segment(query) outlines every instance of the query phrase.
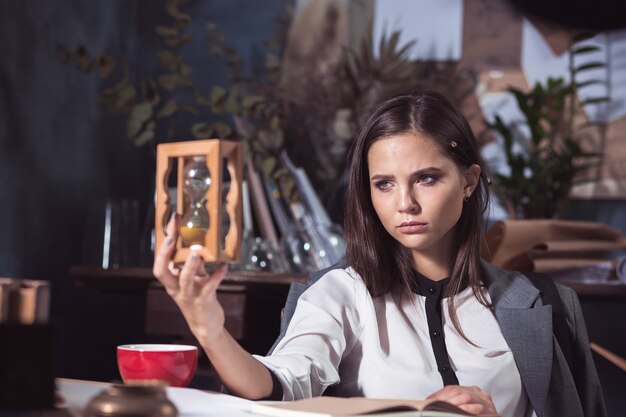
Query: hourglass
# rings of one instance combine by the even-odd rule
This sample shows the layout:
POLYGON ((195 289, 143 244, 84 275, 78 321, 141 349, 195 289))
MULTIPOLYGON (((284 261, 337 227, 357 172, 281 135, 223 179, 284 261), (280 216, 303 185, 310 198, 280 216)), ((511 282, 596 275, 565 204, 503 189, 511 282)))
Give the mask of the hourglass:
POLYGON ((201 255, 205 262, 239 262, 241 254, 242 228, 242 196, 243 152, 241 144, 235 142, 213 139, 187 142, 180 142, 157 145, 156 203, 155 201, 155 240, 157 249, 165 238, 165 227, 172 212, 176 211, 181 217, 176 245, 175 262, 183 262, 192 251, 201 255))

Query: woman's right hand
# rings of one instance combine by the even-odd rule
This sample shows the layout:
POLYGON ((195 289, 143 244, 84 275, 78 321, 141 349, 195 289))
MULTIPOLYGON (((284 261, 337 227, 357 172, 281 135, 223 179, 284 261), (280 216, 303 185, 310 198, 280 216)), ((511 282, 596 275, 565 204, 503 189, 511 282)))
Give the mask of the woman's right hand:
POLYGON ((250 399, 259 399, 268 397, 273 389, 273 382, 269 370, 240 346, 236 340, 227 332, 224 326, 225 321, 224 312, 217 299, 217 289, 226 275, 228 265, 222 264, 210 275, 206 272, 203 259, 197 254, 192 253, 186 260, 182 268, 177 268, 172 259, 175 252, 179 218, 175 215, 168 223, 166 230, 167 237, 155 254, 153 269, 154 276, 164 285, 167 292, 175 301, 194 335, 207 354, 215 371, 231 393, 250 399))
POLYGON ((227 273, 227 264, 222 264, 210 275, 206 272, 203 259, 196 253, 191 253, 181 268, 176 267, 172 259, 176 249, 175 243, 177 238, 179 219, 177 215, 171 218, 167 225, 166 230, 167 237, 156 253, 153 268, 153 274, 164 286, 167 292, 177 304, 194 335, 205 349, 210 347, 211 343, 224 331, 224 312, 217 299, 216 290, 227 273))

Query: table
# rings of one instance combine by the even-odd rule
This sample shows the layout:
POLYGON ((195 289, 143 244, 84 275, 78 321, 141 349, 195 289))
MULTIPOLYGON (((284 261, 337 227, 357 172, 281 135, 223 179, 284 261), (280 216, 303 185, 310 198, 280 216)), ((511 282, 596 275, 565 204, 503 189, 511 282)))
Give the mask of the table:
MULTIPOLYGON (((180 417, 190 416, 199 417, 251 417, 250 410, 253 401, 248 400, 216 392, 204 391, 188 388, 175 388, 167 387, 168 398, 176 405, 180 417)), ((83 417, 83 411, 89 400, 107 387, 108 383, 60 378, 57 381, 57 389, 62 401, 59 412, 65 412, 65 416, 78 417, 83 417)))

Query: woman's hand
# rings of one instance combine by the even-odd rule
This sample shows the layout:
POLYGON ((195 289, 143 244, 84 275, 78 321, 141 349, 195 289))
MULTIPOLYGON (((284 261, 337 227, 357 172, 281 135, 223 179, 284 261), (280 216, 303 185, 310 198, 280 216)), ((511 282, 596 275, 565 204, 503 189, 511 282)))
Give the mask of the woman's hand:
POLYGON ((167 292, 174 300, 180 309, 192 332, 202 346, 208 348, 210 344, 224 329, 224 312, 217 299, 216 290, 226 275, 228 265, 222 264, 210 275, 206 272, 203 259, 197 253, 192 253, 187 259, 181 269, 175 266, 172 260, 175 250, 179 219, 178 216, 172 216, 166 228, 167 237, 156 253, 153 268, 153 274, 164 286, 167 292))
POLYGON ((222 264, 210 275, 205 271, 203 259, 198 255, 193 253, 187 258, 181 270, 175 266, 172 260, 175 250, 179 219, 175 216, 170 219, 166 229, 167 238, 155 254, 153 274, 164 286, 167 292, 176 302, 192 332, 204 349, 219 377, 231 393, 250 399, 258 399, 265 398, 271 394, 273 387, 272 378, 268 369, 241 347, 224 328, 224 312, 217 299, 216 291, 227 272, 227 264, 222 264))
POLYGON ((427 397, 429 399, 442 400, 457 406, 467 412, 478 415, 489 414, 497 415, 495 406, 489 393, 480 389, 479 387, 475 386, 448 385, 427 397))

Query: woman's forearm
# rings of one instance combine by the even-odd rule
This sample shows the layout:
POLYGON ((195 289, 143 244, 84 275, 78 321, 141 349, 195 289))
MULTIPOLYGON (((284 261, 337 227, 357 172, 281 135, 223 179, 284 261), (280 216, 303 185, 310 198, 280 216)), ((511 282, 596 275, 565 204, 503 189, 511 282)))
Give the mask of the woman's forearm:
POLYGON ((239 343, 225 329, 216 337, 212 338, 211 343, 201 343, 221 381, 231 394, 246 398, 255 400, 269 397, 273 389, 273 382, 269 371, 264 365, 243 349, 239 343))

